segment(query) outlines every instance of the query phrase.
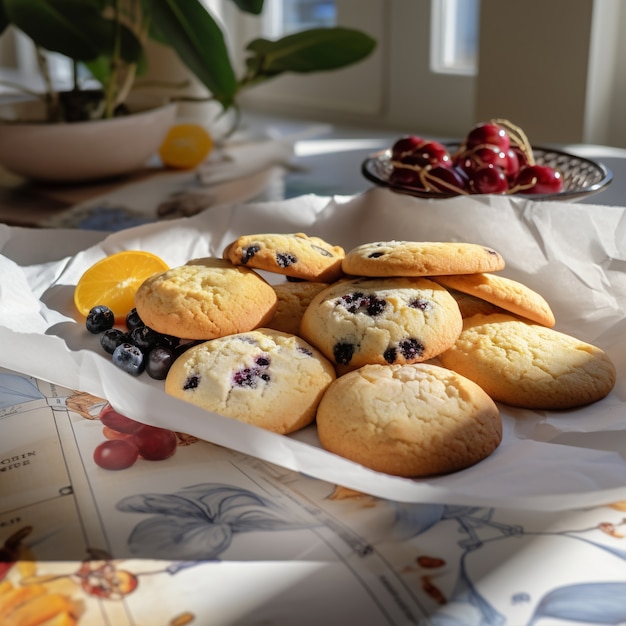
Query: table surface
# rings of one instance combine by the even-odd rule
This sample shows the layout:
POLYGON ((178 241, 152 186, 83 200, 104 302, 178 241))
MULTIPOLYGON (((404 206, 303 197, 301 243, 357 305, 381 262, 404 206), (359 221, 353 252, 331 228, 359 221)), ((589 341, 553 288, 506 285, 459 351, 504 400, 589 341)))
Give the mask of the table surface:
MULTIPOLYGON (((284 172, 279 186, 273 185, 271 199, 278 200, 277 194, 287 198, 310 193, 325 196, 358 194, 373 186, 361 173, 361 164, 370 155, 389 146, 401 133, 302 121, 287 121, 265 116, 253 115, 244 118, 243 133, 253 137, 303 136, 293 142, 294 153, 290 168, 284 172)), ((60 219, 74 206, 103 197, 130 185, 167 174, 157 163, 152 163, 144 170, 122 178, 89 184, 59 185, 28 182, 0 168, 0 221, 11 225, 38 226, 60 219)), ((579 201, 585 204, 622 206, 626 200, 626 150, 607 146, 574 144, 554 146, 580 156, 601 161, 614 175, 611 183, 605 190, 579 201)), ((266 199, 267 195, 260 194, 253 199, 266 199)), ((112 229, 119 227, 118 223, 112 223, 112 229)))

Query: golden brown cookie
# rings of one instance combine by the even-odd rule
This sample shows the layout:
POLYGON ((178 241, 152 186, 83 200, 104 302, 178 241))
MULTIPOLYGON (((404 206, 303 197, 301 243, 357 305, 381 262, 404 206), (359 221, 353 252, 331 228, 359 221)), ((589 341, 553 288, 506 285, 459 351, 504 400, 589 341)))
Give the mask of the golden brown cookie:
POLYGON ((300 233, 279 234, 275 233, 243 235, 225 247, 222 256, 234 264, 280 274, 304 280, 320 282, 333 282, 342 276, 341 264, 346 252, 339 246, 334 246, 319 238, 300 233))
POLYGON ((453 345, 462 328, 462 318, 456 301, 445 288, 426 278, 395 277, 391 278, 364 278, 346 279, 333 284, 316 296, 304 313, 300 327, 300 335, 321 350, 334 364, 354 368, 373 363, 386 364, 419 362, 428 360, 453 345))
POLYGON ((464 320, 464 329, 452 348, 439 355, 441 364, 478 383, 495 401, 525 408, 540 409, 566 409, 588 404, 604 398, 613 388, 616 378, 615 366, 603 350, 556 330, 506 314, 478 315, 464 320))
POLYGON ((330 285, 324 283, 304 281, 279 283, 273 286, 278 299, 276 312, 272 318, 266 325, 266 327, 294 334, 299 334, 300 324, 304 312, 314 297, 330 285))
POLYGON ((158 332, 186 339, 202 340, 250 330, 262 325, 273 316, 277 303, 277 296, 271 285, 251 269, 233 266, 230 262, 216 258, 195 259, 184 266, 176 267, 151 277, 142 284, 136 293, 135 304, 138 314, 144 323, 158 332))
POLYGON ((175 361, 166 377, 165 390, 169 394, 213 412, 281 434, 293 432, 311 423, 322 395, 335 377, 333 366, 314 348, 297 336, 263 328, 215 339, 190 348, 175 361))
POLYGON ((451 288, 447 288, 458 304, 461 314, 464 319, 479 313, 483 314, 502 313, 506 313, 505 310, 480 298, 461 292, 451 288))
POLYGON ((386 241, 362 244, 347 252, 342 264, 343 271, 347 274, 359 276, 383 277, 394 276, 428 276, 500 271, 505 267, 505 261, 499 253, 491 248, 473 243, 394 241, 386 241))
POLYGON ((377 471, 404 477, 417 477, 454 472, 475 464, 490 455, 501 444, 502 426, 499 411, 492 399, 476 384, 452 371, 435 365, 422 363, 410 365, 369 365, 345 374, 330 385, 318 407, 317 425, 320 442, 325 449, 377 471))
POLYGON ((432 279, 444 286, 482 299, 505 310, 547 327, 553 327, 555 323, 555 318, 550 306, 543 296, 522 283, 503 276, 489 273, 454 275, 436 277, 432 279))

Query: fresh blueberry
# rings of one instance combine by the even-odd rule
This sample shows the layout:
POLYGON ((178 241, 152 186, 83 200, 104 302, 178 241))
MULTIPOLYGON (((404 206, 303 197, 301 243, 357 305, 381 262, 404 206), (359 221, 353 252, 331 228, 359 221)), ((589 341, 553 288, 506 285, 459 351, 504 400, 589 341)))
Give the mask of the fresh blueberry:
POLYGON ((139 327, 143 326, 144 324, 137 312, 136 308, 134 308, 126 315, 126 325, 129 331, 139 327))
POLYGON ((126 342, 119 345, 114 351, 112 355, 112 362, 126 372, 134 376, 138 376, 145 370, 145 360, 144 355, 140 349, 132 344, 126 342))
POLYGON ((138 347, 145 355, 160 344, 161 335, 159 333, 147 326, 142 326, 135 328, 129 332, 129 342, 138 347))
POLYGON ((107 353, 112 354, 117 346, 128 341, 127 334, 120 330, 115 328, 111 328, 104 331, 100 336, 100 342, 101 346, 107 353))
POLYGON ((173 336, 174 335, 159 334, 158 346, 174 350, 173 349, 177 348, 180 342, 180 338, 173 336))
POLYGON ((165 379, 174 360, 174 353, 173 349, 159 346, 150 351, 147 356, 145 370, 150 377, 157 380, 163 380, 165 379))
POLYGON ((108 307, 104 305, 97 305, 88 312, 86 319, 86 327, 89 332, 94 334, 98 334, 113 327, 115 320, 113 311, 108 307))

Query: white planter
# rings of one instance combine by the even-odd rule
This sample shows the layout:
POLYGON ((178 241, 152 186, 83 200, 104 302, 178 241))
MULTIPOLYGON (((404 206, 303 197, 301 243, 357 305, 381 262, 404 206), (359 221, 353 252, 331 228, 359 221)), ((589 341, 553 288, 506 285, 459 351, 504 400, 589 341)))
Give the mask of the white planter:
MULTIPOLYGON (((146 109, 145 103, 133 109, 137 112, 107 120, 50 124, 43 122, 0 122, 0 163, 6 170, 28 179, 50 182, 66 183, 98 180, 132 173, 141 169, 156 154, 166 133, 176 120, 177 106, 173 104, 161 104, 154 108, 146 109)), ((5 104, 0 107, 0 119, 33 120, 33 108, 38 109, 40 102, 26 101, 5 104)))

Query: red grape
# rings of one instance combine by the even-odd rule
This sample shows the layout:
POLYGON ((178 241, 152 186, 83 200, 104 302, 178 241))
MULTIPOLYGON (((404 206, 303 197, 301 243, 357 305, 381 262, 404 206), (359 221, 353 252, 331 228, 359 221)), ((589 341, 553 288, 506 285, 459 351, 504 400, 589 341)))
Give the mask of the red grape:
POLYGON ((177 438, 175 433, 170 430, 152 426, 144 425, 133 435, 133 441, 137 447, 139 453, 144 459, 151 460, 162 460, 168 458, 174 454, 177 444, 177 438))
POLYGON ((103 425, 113 430, 123 433, 134 433, 144 425, 141 423, 131 419, 119 413, 110 405, 106 405, 102 410, 99 417, 103 425))
POLYGON ((114 440, 108 440, 101 443, 95 448, 93 456, 95 463, 102 468, 109 470, 118 470, 125 469, 134 464, 138 457, 138 449, 132 442, 127 439, 116 439, 114 440))

